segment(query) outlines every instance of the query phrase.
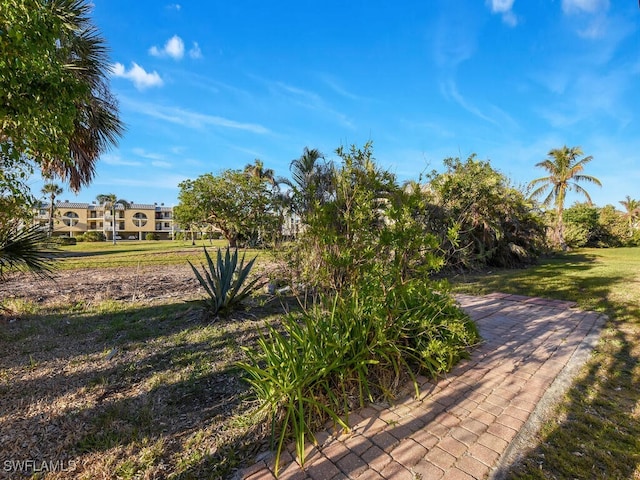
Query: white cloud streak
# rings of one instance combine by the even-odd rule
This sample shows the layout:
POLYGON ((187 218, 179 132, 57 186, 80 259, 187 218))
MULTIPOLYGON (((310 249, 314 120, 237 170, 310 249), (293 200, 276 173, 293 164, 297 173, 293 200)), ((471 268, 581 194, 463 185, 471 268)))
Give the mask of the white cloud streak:
POLYGON ((569 15, 581 13, 587 13, 592 14, 608 10, 609 4, 609 0, 562 0, 562 9, 564 13, 569 15))
POLYGON ((132 62, 132 66, 128 71, 122 63, 116 63, 111 66, 111 72, 113 76, 127 79, 133 82, 134 86, 140 91, 153 87, 159 87, 163 85, 163 81, 159 74, 155 71, 150 73, 145 71, 141 66, 134 62, 132 62))
POLYGON ((122 105, 127 107, 138 113, 165 121, 174 124, 182 125, 188 128, 201 129, 209 126, 226 128, 246 131, 261 135, 270 133, 269 129, 259 124, 239 122, 222 117, 195 112, 176 107, 170 107, 141 102, 125 98, 121 98, 122 105))

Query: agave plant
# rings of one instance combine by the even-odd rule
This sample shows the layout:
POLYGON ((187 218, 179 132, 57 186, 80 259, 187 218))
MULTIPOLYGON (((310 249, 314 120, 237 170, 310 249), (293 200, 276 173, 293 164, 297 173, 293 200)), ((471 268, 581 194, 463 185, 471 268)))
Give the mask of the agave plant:
POLYGON ((235 308, 249 295, 260 286, 258 277, 245 284, 252 267, 257 257, 255 257, 246 264, 244 253, 238 264, 238 252, 236 248, 232 255, 228 246, 223 257, 221 249, 218 249, 216 263, 212 260, 206 248, 203 248, 208 265, 201 264, 204 275, 189 261, 191 267, 197 279, 208 295, 203 301, 204 309, 212 316, 228 313, 235 308))

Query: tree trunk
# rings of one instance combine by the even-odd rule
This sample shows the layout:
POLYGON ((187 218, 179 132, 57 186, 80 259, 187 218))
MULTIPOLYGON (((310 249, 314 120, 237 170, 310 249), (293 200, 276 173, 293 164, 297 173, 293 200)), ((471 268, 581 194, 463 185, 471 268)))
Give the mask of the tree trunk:
POLYGON ((51 199, 49 211, 49 215, 48 236, 52 238, 53 228, 53 224, 54 206, 53 201, 54 203, 55 198, 52 194, 51 199))

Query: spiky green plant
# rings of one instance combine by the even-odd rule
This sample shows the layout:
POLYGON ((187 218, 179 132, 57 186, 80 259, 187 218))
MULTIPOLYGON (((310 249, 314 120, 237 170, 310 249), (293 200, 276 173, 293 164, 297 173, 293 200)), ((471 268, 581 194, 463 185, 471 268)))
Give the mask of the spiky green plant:
POLYGON ((53 269, 53 257, 55 253, 51 247, 46 231, 41 229, 39 225, 35 224, 27 227, 22 227, 19 221, 14 221, 0 226, 0 282, 4 279, 9 272, 16 271, 28 271, 43 277, 50 277, 53 269))
POLYGON ((218 249, 216 263, 212 260, 206 248, 204 249, 207 265, 201 264, 204 275, 189 261, 191 267, 200 284, 209 296, 202 301, 204 309, 209 315, 214 316, 221 314, 226 314, 235 308, 256 289, 260 287, 260 278, 256 277, 251 282, 245 283, 254 264, 257 256, 245 264, 245 256, 244 252, 238 264, 238 249, 231 254, 228 246, 223 257, 221 249, 218 249))

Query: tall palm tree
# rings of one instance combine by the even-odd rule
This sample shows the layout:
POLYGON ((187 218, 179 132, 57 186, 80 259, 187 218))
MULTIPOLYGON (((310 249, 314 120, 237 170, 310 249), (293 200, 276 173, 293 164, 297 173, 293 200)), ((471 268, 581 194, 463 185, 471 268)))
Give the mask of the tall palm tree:
POLYGON ((58 185, 54 183, 50 182, 43 185, 42 192, 43 195, 48 195, 50 203, 49 206, 48 231, 48 237, 51 237, 53 232, 55 200, 57 196, 61 195, 63 193, 63 189, 58 185))
POLYGON ((129 208, 130 204, 126 200, 120 199, 119 200, 115 194, 99 194, 96 198, 97 202, 103 206, 105 210, 109 209, 111 213, 112 225, 112 236, 113 244, 116 245, 116 210, 118 205, 122 206, 125 209, 129 208))
POLYGON ((273 169, 264 169, 264 163, 259 159, 255 159, 253 164, 249 163, 244 167, 244 171, 246 174, 259 179, 265 181, 271 185, 276 186, 275 173, 273 169))
POLYGON ((637 227, 637 222, 640 217, 640 200, 632 199, 628 194, 625 200, 619 202, 625 209, 624 218, 628 220, 629 226, 630 234, 633 234, 633 230, 637 227))
POLYGON ((600 180, 593 176, 582 174, 585 165, 593 159, 591 155, 580 159, 577 158, 584 155, 580 146, 568 148, 565 144, 562 148, 550 150, 548 154, 549 158, 535 165, 544 169, 551 175, 532 180, 528 186, 534 189, 529 196, 534 199, 539 197, 550 187, 549 192, 542 202, 544 206, 554 205, 556 212, 556 222, 554 236, 555 244, 564 250, 566 246, 564 239, 564 227, 562 217, 567 192, 572 190, 585 196, 588 202, 592 203, 591 197, 585 189, 576 182, 588 182, 601 186, 600 180))
POLYGON ((69 157, 56 159, 43 163, 42 169, 45 174, 56 174, 62 179, 68 182, 71 190, 78 192, 81 187, 90 184, 95 174, 96 163, 101 155, 117 142, 124 132, 124 126, 119 117, 117 101, 110 91, 108 84, 110 65, 106 43, 95 26, 91 24, 89 13, 92 6, 80 0, 63 0, 58 7, 72 19, 77 28, 71 34, 59 39, 60 47, 58 51, 65 56, 64 60, 86 89, 87 94, 79 97, 75 103, 76 115, 74 129, 69 138, 69 157))

